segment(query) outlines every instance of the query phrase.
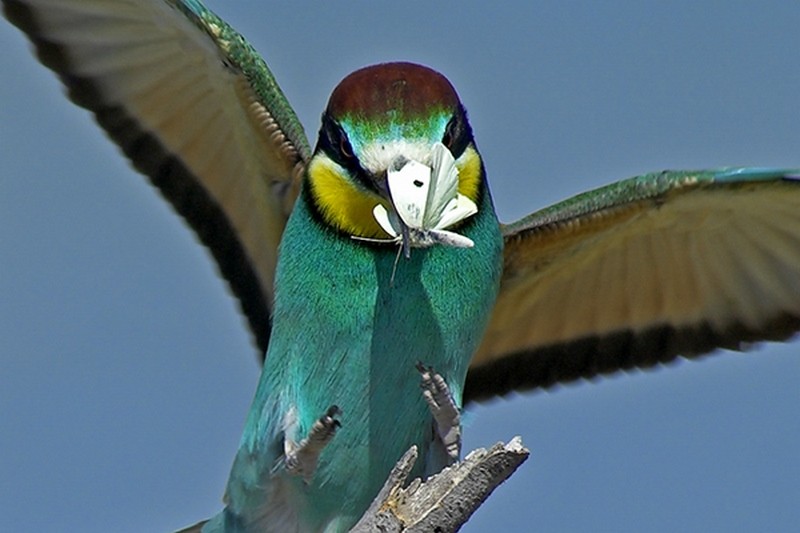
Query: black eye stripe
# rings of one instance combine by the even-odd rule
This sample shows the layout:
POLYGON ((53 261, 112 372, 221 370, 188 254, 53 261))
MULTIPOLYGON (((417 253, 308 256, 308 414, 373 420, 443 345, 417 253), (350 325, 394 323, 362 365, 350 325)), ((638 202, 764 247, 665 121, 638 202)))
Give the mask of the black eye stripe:
POLYGON ((355 170, 358 166, 358 162, 348 138, 342 127, 326 113, 323 116, 317 144, 315 152, 323 151, 330 158, 341 166, 350 170, 355 170))
POLYGON ((352 147, 344 132, 342 132, 339 142, 339 151, 344 159, 350 159, 354 158, 354 155, 352 147))
POLYGON ((378 193, 374 180, 361 165, 349 141, 347 134, 340 124, 326 112, 323 116, 315 152, 323 152, 333 161, 348 171, 351 180, 371 191, 378 193))
POLYGON ((445 132, 443 135, 442 142, 451 152, 456 159, 462 155, 466 148, 472 140, 472 133, 471 128, 467 120, 466 112, 463 106, 459 105, 446 127, 445 132))
MULTIPOLYGON (((315 152, 323 152, 333 161, 345 169, 349 175, 349 179, 368 190, 380 194, 374 177, 362 167, 350 143, 347 135, 341 124, 337 121, 326 111, 323 115, 315 152)), ((447 124, 441 140, 447 146, 454 158, 458 159, 472 142, 472 131, 467 119, 466 111, 460 104, 455 110, 453 116, 447 124)))

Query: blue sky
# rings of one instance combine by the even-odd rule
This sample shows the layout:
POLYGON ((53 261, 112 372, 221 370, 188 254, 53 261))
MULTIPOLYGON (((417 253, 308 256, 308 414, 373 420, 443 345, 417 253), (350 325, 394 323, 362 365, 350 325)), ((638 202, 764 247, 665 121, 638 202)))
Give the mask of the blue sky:
MULTIPOLYGON (((84 112, 66 101, 54 76, 36 62, 20 32, 2 21, 0 107, 0 508, 8 531, 168 531, 216 513, 259 370, 245 325, 206 251, 144 179, 135 173, 84 112)), ((468 110, 502 220, 509 221, 583 190, 651 170, 739 165, 800 166, 800 36, 800 4, 793 2, 520 2, 516 5, 461 2, 445 10, 422 3, 296 3, 266 7, 262 2, 214 2, 209 5, 241 31, 266 58, 313 140, 329 92, 344 75, 365 64, 402 59, 429 64, 451 78, 468 110)), ((793 531, 800 522, 800 343, 759 345, 747 354, 731 354, 499 400, 470 411, 465 445, 468 450, 520 434, 532 452, 529 461, 477 514, 464 531, 754 531, 793 531)))

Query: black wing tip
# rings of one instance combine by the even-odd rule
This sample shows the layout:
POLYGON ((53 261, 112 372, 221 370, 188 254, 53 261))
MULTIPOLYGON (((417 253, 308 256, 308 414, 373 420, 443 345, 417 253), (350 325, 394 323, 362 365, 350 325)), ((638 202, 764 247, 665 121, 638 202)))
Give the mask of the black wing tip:
POLYGON ((216 261, 221 275, 227 280, 232 291, 239 301, 243 313, 248 321, 262 361, 269 341, 271 327, 270 306, 267 295, 263 294, 257 275, 248 261, 246 253, 224 212, 181 161, 161 144, 156 137, 146 130, 120 106, 109 104, 96 84, 90 79, 75 75, 67 52, 63 45, 43 37, 34 10, 18 0, 2 0, 4 16, 28 36, 41 63, 58 75, 65 87, 71 101, 93 113, 97 122, 123 151, 136 169, 148 177, 153 184, 192 228, 201 242, 208 248, 216 261))
POLYGON ((241 309, 248 321, 262 361, 269 341, 271 327, 270 304, 263 292, 257 275, 250 264, 243 246, 224 212, 178 157, 166 150, 156 138, 145 131, 120 107, 108 107, 94 110, 97 122, 121 148, 137 170, 148 177, 151 182, 193 230, 198 238, 208 249, 216 261, 220 274, 228 283, 233 293, 240 302, 241 309))
POLYGON ((596 377, 635 369, 648 369, 668 364, 679 358, 694 359, 708 354, 718 348, 723 348, 741 351, 760 341, 781 341, 789 339, 800 329, 800 316, 786 313, 771 320, 763 328, 753 329, 740 323, 734 324, 722 331, 717 331, 707 323, 679 328, 667 325, 657 326, 641 331, 624 330, 601 336, 589 336, 569 342, 551 345, 534 350, 510 355, 469 371, 465 385, 464 402, 485 401, 514 392, 530 391, 549 388, 581 379, 591 380, 596 377))
POLYGON ((2 0, 4 17, 25 34, 34 46, 35 53, 40 62, 60 76, 68 61, 62 45, 41 36, 41 28, 33 8, 23 2, 15 0, 2 0))

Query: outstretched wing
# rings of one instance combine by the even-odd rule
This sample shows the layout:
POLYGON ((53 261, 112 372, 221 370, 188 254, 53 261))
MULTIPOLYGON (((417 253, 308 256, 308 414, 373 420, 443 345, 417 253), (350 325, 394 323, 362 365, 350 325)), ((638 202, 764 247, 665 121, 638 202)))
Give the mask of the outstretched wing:
POLYGON ((294 202, 310 148, 298 120, 263 60, 243 38, 202 4, 193 0, 3 0, 4 15, 31 38, 41 62, 59 75, 73 102, 93 112, 99 124, 187 221, 214 256, 221 273, 239 299, 263 355, 268 341, 272 287, 279 240, 294 202))
POLYGON ((800 328, 800 170, 742 169, 690 172, 660 172, 626 180, 574 197, 504 227, 505 245, 504 271, 498 300, 484 341, 471 364, 465 391, 466 401, 483 399, 514 390, 548 387, 555 384, 636 367, 649 367, 678 357, 693 357, 720 347, 742 349, 752 341, 785 339, 800 328))

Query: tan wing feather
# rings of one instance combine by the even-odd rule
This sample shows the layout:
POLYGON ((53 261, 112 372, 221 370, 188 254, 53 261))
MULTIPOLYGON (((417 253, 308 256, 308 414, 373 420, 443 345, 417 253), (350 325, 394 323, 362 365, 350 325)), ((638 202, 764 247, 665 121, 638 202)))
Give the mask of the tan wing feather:
POLYGON ((31 38, 43 63, 60 75, 73 101, 93 112, 97 120, 141 172, 147 175, 192 227, 213 254, 222 272, 240 301, 263 354, 269 338, 269 311, 278 244, 295 198, 310 150, 299 122, 263 61, 240 35, 209 11, 177 2, 147 2, 116 0, 36 0, 25 3, 10 1, 4 3, 5 15, 31 38))
POLYGON ((721 346, 739 348, 754 340, 785 338, 800 327, 800 183, 793 180, 753 181, 716 181, 714 173, 642 177, 628 187, 602 190, 548 211, 546 216, 535 215, 506 228, 505 268, 500 293, 485 339, 471 364, 467 387, 469 399, 483 398, 512 390, 540 387, 634 367, 646 367, 682 356, 691 357, 721 346))

